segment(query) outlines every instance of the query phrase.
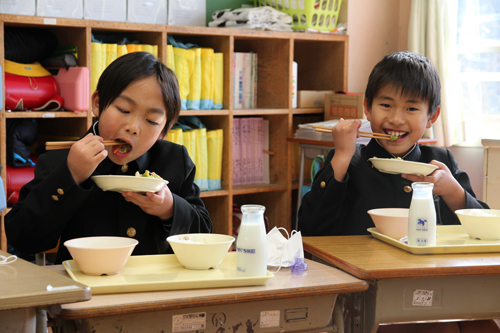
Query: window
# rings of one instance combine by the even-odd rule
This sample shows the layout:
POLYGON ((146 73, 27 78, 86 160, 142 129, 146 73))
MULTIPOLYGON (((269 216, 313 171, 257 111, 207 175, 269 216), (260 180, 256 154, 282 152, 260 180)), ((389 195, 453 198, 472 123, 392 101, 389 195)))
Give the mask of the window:
POLYGON ((460 90, 459 94, 463 110, 465 136, 466 144, 480 145, 481 138, 500 139, 500 0, 459 0, 458 5, 457 32, 457 57, 459 69, 460 90))

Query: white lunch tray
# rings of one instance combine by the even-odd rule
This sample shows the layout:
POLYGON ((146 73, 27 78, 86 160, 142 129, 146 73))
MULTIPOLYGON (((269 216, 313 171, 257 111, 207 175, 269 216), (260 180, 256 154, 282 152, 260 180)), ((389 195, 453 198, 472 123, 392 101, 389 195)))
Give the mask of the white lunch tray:
POLYGON ((206 270, 189 270, 180 264, 175 255, 161 255, 131 256, 122 270, 117 275, 103 276, 93 276, 87 275, 80 271, 74 260, 63 261, 63 265, 72 279, 91 287, 92 294, 101 294, 135 292, 188 289, 211 288, 263 285, 275 275, 267 271, 267 276, 257 277, 243 277, 237 276, 236 265, 236 252, 229 252, 223 261, 217 268, 206 270))
POLYGON ((475 253, 500 252, 500 240, 482 240, 470 238, 461 225, 436 226, 437 235, 436 240, 436 246, 429 246, 425 247, 417 246, 410 246, 401 241, 379 233, 376 228, 368 228, 367 230, 371 233, 373 237, 404 250, 414 254, 435 254, 458 253, 475 253))

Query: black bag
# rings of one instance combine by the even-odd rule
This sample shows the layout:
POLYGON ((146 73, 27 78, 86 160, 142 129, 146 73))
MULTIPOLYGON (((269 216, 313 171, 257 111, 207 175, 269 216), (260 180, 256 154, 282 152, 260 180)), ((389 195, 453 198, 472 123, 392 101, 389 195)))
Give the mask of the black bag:
POLYGON ((7 119, 7 164, 11 166, 18 167, 35 166, 35 163, 30 159, 31 151, 29 146, 35 142, 38 132, 38 127, 33 119, 7 119))
POLYGON ((57 38, 53 33, 46 29, 10 27, 4 27, 4 39, 5 59, 19 63, 30 64, 28 63, 40 62, 45 58, 51 56, 53 51, 58 44, 57 38))

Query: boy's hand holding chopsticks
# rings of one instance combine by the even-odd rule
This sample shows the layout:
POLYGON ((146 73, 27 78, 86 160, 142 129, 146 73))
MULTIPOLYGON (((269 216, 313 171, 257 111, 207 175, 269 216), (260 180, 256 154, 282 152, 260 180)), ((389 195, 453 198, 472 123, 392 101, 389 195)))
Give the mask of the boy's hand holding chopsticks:
POLYGON ((103 141, 109 141, 105 144, 110 144, 115 145, 120 143, 110 140, 103 140, 102 137, 90 133, 78 141, 65 142, 62 144, 60 142, 49 144, 47 145, 48 149, 70 149, 67 158, 67 164, 68 168, 71 173, 76 184, 80 185, 90 177, 97 167, 108 155, 108 151, 103 146, 103 141))

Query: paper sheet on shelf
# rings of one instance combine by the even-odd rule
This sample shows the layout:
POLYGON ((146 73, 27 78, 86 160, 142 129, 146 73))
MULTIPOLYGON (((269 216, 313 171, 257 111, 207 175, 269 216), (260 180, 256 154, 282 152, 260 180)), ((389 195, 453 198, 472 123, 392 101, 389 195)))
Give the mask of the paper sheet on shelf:
MULTIPOLYGON (((327 127, 332 127, 339 123, 339 119, 333 119, 329 120, 320 122, 301 124, 298 125, 298 129, 295 133, 294 137, 298 139, 303 139, 319 141, 334 141, 331 133, 316 132, 312 125, 324 126, 327 127)), ((362 123, 359 131, 371 131, 370 122, 365 119, 361 119, 362 123)), ((361 137, 357 139, 357 143, 363 144, 367 144, 370 140, 370 138, 361 137)))

